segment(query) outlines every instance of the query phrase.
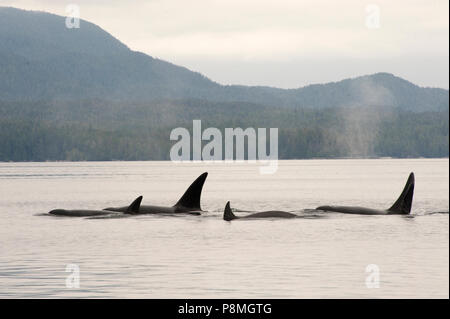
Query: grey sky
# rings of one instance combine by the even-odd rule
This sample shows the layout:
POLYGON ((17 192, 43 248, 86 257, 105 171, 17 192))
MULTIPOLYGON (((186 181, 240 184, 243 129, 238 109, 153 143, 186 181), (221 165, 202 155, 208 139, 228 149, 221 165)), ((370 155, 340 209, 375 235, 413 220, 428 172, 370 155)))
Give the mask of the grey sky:
POLYGON ((75 0, 69 1, 53 0, 0 0, 0 5, 43 11, 66 15, 66 5, 72 3, 80 5, 81 17, 100 26, 131 48, 200 72, 218 82, 225 84, 265 85, 289 88, 297 87, 312 83, 328 82, 375 72, 390 72, 420 85, 448 88, 449 84, 449 29, 449 0, 369 1, 345 0, 300 0, 135 0, 122 1, 114 0, 75 0), (377 15, 379 9, 379 24, 377 15))

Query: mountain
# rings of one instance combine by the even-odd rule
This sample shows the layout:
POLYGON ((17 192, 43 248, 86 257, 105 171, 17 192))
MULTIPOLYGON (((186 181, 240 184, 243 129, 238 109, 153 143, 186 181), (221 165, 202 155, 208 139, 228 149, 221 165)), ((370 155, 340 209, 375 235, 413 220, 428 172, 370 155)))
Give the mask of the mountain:
POLYGON ((0 7, 0 101, 64 101, 90 99, 98 99, 126 104, 130 101, 141 103, 145 102, 167 100, 206 100, 213 103, 230 102, 244 102, 276 107, 299 108, 366 107, 380 106, 396 108, 415 112, 448 110, 448 90, 433 88, 423 88, 388 73, 380 73, 363 76, 332 83, 311 85, 296 89, 281 89, 269 87, 257 87, 230 85, 224 86, 212 81, 199 73, 132 50, 99 27, 87 21, 82 20, 79 29, 69 29, 65 27, 65 17, 42 12, 26 11, 13 8, 0 7))
POLYGON ((202 128, 215 127, 222 131, 228 127, 278 128, 279 159, 362 157, 449 157, 449 123, 448 90, 421 87, 388 73, 377 73, 331 83, 311 85, 296 89, 285 89, 218 84, 198 73, 132 50, 94 24, 82 20, 79 29, 66 29, 64 17, 41 12, 36 12, 0 7, 0 161, 93 160, 168 160, 173 141, 169 138, 172 130, 177 127, 191 128, 193 119, 202 119, 202 128))

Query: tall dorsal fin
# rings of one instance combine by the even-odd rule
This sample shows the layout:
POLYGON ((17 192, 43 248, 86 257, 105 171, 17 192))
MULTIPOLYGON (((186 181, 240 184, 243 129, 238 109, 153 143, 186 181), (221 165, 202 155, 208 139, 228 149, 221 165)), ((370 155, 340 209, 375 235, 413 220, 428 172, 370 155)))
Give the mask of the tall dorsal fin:
POLYGON ((138 213, 140 208, 141 202, 143 198, 143 196, 140 196, 134 200, 126 210, 125 213, 128 214, 134 214, 138 213))
POLYGON ((205 172, 198 177, 189 187, 183 195, 179 200, 174 206, 177 207, 181 207, 190 209, 195 210, 201 210, 200 203, 202 189, 205 181, 209 173, 205 172))
POLYGON ((414 173, 410 173, 409 177, 403 190, 400 196, 397 200, 393 205, 388 211, 392 213, 401 214, 409 214, 411 210, 412 205, 415 182, 415 180, 414 173))
POLYGON ((237 218, 232 211, 230 207, 230 202, 228 201, 225 207, 224 212, 223 219, 226 221, 230 221, 237 218))

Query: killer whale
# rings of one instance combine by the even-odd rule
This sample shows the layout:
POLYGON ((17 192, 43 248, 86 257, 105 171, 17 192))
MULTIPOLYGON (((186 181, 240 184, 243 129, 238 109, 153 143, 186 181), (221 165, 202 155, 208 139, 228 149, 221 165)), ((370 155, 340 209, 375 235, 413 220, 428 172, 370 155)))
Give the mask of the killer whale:
MULTIPOLYGON (((49 214, 58 216, 79 217, 85 217, 100 216, 109 215, 114 213, 113 211, 101 210, 70 210, 60 209, 56 209, 49 212, 49 214)), ((142 200, 142 196, 139 196, 128 206, 124 212, 126 214, 134 214, 139 211, 139 208, 142 200)))
POLYGON ((386 210, 373 209, 364 207, 344 206, 320 206, 315 209, 317 210, 350 214, 375 215, 405 215, 410 214, 412 205, 415 182, 415 177, 413 172, 411 172, 406 183, 404 188, 401 194, 394 204, 390 208, 386 210))
POLYGON ((242 219, 263 218, 292 218, 299 217, 296 215, 288 212, 280 211, 269 211, 259 212, 244 216, 241 217, 235 216, 230 207, 230 202, 227 202, 227 203, 224 210, 223 219, 226 221, 230 221, 236 219, 242 219))
MULTIPOLYGON (((200 203, 201 196, 203 185, 208 175, 207 171, 198 177, 188 188, 183 195, 174 206, 169 207, 161 206, 145 205, 141 205, 138 211, 132 214, 187 214, 200 215, 202 211, 200 203)), ((121 212, 125 212, 127 209, 127 207, 110 207, 105 209, 106 211, 121 212)))

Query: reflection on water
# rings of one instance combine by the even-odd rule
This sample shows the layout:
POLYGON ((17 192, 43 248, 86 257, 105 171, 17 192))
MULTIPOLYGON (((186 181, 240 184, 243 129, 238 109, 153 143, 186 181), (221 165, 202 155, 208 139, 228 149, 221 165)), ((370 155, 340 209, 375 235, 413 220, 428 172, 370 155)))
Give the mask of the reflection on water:
POLYGON ((247 164, 176 164, 164 162, 26 163, 0 163, 0 298, 15 297, 77 297, 198 298, 207 297, 296 298, 361 297, 368 298, 391 297, 448 297, 449 241, 448 160, 328 160, 282 161, 275 175, 259 175, 258 167, 247 164), (99 209, 110 206, 123 206, 139 195, 144 195, 143 204, 173 205, 192 181, 205 170, 210 173, 205 185, 202 201, 203 210, 210 211, 203 216, 142 216, 99 218, 69 218, 48 216, 44 213, 55 208, 99 209), (336 214, 321 214, 309 209, 326 204, 367 206, 377 208, 388 208, 400 194, 410 170, 416 173, 416 188, 412 216, 364 216, 336 214), (229 199, 239 215, 258 210, 281 210, 292 211, 308 218, 281 220, 240 220, 226 222, 221 219, 224 206, 229 199), (366 266, 373 263, 379 267, 380 289, 369 289, 366 285, 366 266), (80 288, 66 288, 66 278, 72 274, 65 272, 67 264, 77 264, 80 270, 80 288))

